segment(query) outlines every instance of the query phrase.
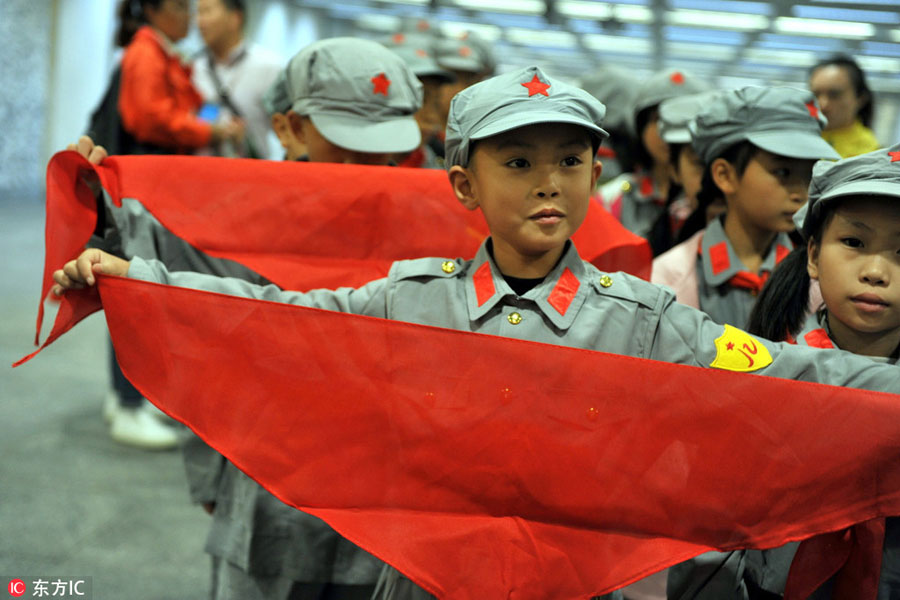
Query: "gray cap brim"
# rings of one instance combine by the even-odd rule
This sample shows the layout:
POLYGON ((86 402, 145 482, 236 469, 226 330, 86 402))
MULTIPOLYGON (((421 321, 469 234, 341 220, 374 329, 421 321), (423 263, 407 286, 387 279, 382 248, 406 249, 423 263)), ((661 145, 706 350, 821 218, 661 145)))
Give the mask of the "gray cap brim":
MULTIPOLYGON (((895 183, 878 180, 856 180, 835 186, 817 199, 815 203, 815 211, 821 211, 825 205, 836 199, 853 196, 881 196, 894 197, 900 199, 900 188, 895 183)), ((794 214, 793 219, 796 228, 803 233, 808 238, 811 233, 806 226, 806 219, 810 205, 809 201, 794 214)))
POLYGON ((542 123, 569 123, 587 128, 595 133, 601 138, 609 137, 607 132, 593 123, 577 115, 566 116, 556 111, 536 111, 532 112, 522 111, 503 117, 491 122, 489 126, 477 129, 468 138, 478 140, 511 130, 530 125, 542 123))
POLYGON ((397 118, 375 123, 363 118, 345 114, 338 115, 322 113, 308 115, 313 124, 328 141, 336 145, 356 152, 373 153, 395 153, 412 151, 421 144, 421 135, 418 125, 413 117, 409 116, 397 118))
POLYGON ((685 127, 683 128, 668 128, 660 134, 663 141, 670 144, 689 144, 691 141, 691 136, 689 130, 685 127))
POLYGON ((747 140, 759 148, 774 154, 799 159, 819 160, 824 159, 836 160, 841 158, 834 148, 821 137, 817 135, 800 131, 779 131, 752 132, 747 135, 747 140))

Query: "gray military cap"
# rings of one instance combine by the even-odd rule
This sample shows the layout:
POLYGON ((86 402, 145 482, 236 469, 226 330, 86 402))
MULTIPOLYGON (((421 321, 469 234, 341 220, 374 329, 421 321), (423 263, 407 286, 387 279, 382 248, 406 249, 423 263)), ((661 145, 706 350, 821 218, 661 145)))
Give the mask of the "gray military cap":
POLYGON ((429 34, 414 32, 409 33, 398 33, 380 41, 385 46, 403 59, 417 77, 434 77, 450 82, 454 77, 452 73, 443 68, 437 63, 434 52, 435 37, 429 34))
POLYGON ((638 83, 638 79, 631 74, 625 69, 611 65, 601 65, 578 82, 581 87, 603 103, 607 109, 605 123, 610 130, 617 129, 621 130, 630 126, 630 112, 635 102, 638 83))
POLYGON ((711 87, 708 83, 685 71, 676 69, 669 69, 654 74, 642 82, 636 91, 632 114, 636 117, 642 110, 658 105, 666 99, 708 91, 711 87))
POLYGON ((442 37, 436 39, 434 48, 437 61, 440 66, 445 69, 474 73, 484 73, 490 75, 495 71, 496 63, 491 46, 488 42, 476 34, 469 32, 460 36, 454 37, 442 37))
POLYGON ((808 203, 793 216, 796 227, 807 240, 812 235, 824 216, 824 211, 828 204, 837 199, 855 196, 884 196, 900 199, 900 143, 892 147, 845 159, 836 162, 820 161, 814 166, 812 179, 810 185, 808 203))
POLYGON ((446 165, 448 169, 455 165, 468 166, 470 141, 482 139, 524 126, 541 123, 568 123, 583 126, 598 140, 609 135, 601 127, 605 112, 604 105, 584 90, 549 77, 535 65, 485 80, 458 93, 452 100, 449 113, 445 143, 446 165))
POLYGON ((730 147, 742 141, 748 141, 758 148, 778 155, 801 159, 836 159, 840 157, 820 135, 826 121, 819 110, 812 93, 806 90, 787 87, 747 87, 742 89, 720 92, 713 97, 706 108, 698 114, 689 126, 695 150, 707 166, 730 147))
POLYGON ((292 101, 292 109, 298 114, 309 117, 316 128, 328 141, 338 146, 358 152, 377 153, 405 152, 415 149, 421 142, 420 131, 412 115, 422 106, 423 86, 401 58, 377 42, 353 38, 332 38, 316 42, 305 48, 292 58, 286 69, 286 85, 292 101))
POLYGON ((671 98, 660 103, 658 125, 660 137, 667 143, 674 144, 688 144, 692 141, 688 125, 709 103, 716 93, 712 91, 671 98))
POLYGON ((277 113, 286 113, 291 107, 293 103, 287 85, 286 74, 284 70, 281 70, 273 83, 264 94, 262 99, 265 110, 270 117, 277 113))

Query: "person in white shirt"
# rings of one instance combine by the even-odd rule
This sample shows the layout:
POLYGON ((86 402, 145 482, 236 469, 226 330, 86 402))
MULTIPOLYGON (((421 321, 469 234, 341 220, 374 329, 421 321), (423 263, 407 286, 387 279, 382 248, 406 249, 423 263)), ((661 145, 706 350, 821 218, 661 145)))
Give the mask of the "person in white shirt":
POLYGON ((194 61, 192 81, 203 97, 205 103, 200 115, 214 122, 236 118, 242 120, 246 127, 244 139, 241 143, 226 142, 205 148, 204 154, 280 159, 279 146, 270 134, 270 121, 262 100, 263 95, 272 84, 285 62, 276 54, 245 41, 244 32, 246 9, 244 0, 197 0, 197 24, 206 48, 194 61))

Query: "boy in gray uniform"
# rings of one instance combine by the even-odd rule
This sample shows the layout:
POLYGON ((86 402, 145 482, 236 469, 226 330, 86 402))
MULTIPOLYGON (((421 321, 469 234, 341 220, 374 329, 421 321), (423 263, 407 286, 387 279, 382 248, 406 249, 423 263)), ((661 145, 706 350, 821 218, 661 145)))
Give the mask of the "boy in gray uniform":
POLYGON ((581 259, 569 238, 584 219, 601 166, 593 160, 599 140, 606 134, 600 126, 606 108, 584 91, 548 77, 535 66, 490 79, 459 94, 453 101, 447 130, 447 162, 452 189, 464 207, 481 210, 492 232, 472 260, 431 258, 395 262, 388 276, 357 289, 319 290, 303 293, 195 273, 170 273, 160 262, 136 258, 129 262, 92 248, 54 274, 54 292, 94 284, 96 273, 120 275, 160 283, 468 331, 472 331, 704 367, 729 368, 780 377, 900 393, 900 381, 894 366, 880 365, 841 351, 819 351, 747 337, 743 332, 714 323, 703 313, 676 303, 670 291, 625 274, 604 274, 581 259), (725 336, 754 343, 759 352, 753 364, 730 367, 728 348, 714 341, 725 336))

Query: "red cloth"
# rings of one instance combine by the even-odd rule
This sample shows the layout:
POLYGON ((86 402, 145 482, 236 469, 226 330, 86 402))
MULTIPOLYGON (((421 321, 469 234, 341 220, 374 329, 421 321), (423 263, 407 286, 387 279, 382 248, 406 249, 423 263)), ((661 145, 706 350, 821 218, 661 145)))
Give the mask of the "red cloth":
MULTIPOLYGON (((877 599, 885 532, 885 521, 883 517, 856 524, 850 528, 821 534, 803 541, 800 545, 791 565, 784 596, 784 600, 805 600, 831 577, 836 577, 831 600, 873 600, 877 599)), ((823 348, 834 348, 833 344, 824 329, 816 329, 805 335, 804 339, 809 346, 823 348)))
MULTIPOLYGON (((900 409, 895 396, 697 368, 218 295, 117 278, 100 278, 99 286, 119 361, 130 380, 165 411, 188 424, 212 445, 283 500, 325 519, 345 536, 392 563, 428 589, 446 598, 582 598, 612 589, 711 548, 769 547, 900 511, 900 479, 896 430, 900 409)), ((213 191, 227 196, 234 184, 228 177, 252 161, 230 161, 225 172, 202 160, 146 158, 112 159, 98 174, 115 198, 138 190, 195 195, 198 204, 213 191)), ((72 152, 56 156, 48 169, 48 240, 45 276, 78 251, 93 227, 90 192, 78 183, 77 170, 87 164, 72 152)), ((286 212, 268 216, 275 222, 310 203, 287 202, 286 180, 304 191, 314 190, 317 170, 262 163, 254 181, 255 199, 278 193, 286 212)), ((400 180, 360 168, 367 186, 350 210, 332 190, 335 215, 352 222, 366 195, 393 193, 400 180)), ((96 291, 66 293, 60 311, 77 316, 96 304, 96 291)), ((280 249, 293 232, 306 245, 321 219, 280 234, 271 224, 265 234, 280 249)), ((402 223, 411 240, 441 236, 402 223)), ((197 238, 211 244, 224 241, 201 227, 197 238)), ((402 227, 389 221, 356 232, 374 236, 380 226, 402 227)), ((255 240, 257 220, 238 231, 255 240)), ((58 318, 56 332, 72 323, 58 318)), ((353 181, 346 169, 336 181, 353 181)))
POLYGON ((119 361, 127 377, 166 412, 191 426, 200 436, 282 500, 325 519, 346 537, 391 563, 438 596, 449 598, 584 598, 610 590, 710 548, 770 547, 900 510, 900 468, 896 427, 900 414, 896 396, 705 369, 213 294, 118 278, 100 278, 100 290, 119 361))
POLYGON ((139 141, 182 151, 203 147, 210 142, 212 129, 210 124, 198 118, 196 114, 202 104, 202 97, 193 86, 189 67, 183 64, 177 54, 168 54, 157 34, 149 25, 138 30, 122 57, 122 73, 119 97, 119 109, 122 119, 123 127, 139 141))
MULTIPOLYGON (((305 290, 322 287, 357 286, 386 275, 393 261, 427 256, 472 257, 488 232, 480 212, 465 210, 454 196, 444 171, 316 163, 276 162, 205 157, 151 156, 110 157, 96 168, 74 152, 60 152, 48 165, 46 252, 42 300, 52 286, 52 273, 84 248, 96 226, 95 202, 78 174, 94 170, 116 205, 124 198, 138 198, 171 232, 211 255, 237 261, 287 289, 305 290)), ((573 238, 582 256, 604 271, 622 270, 649 279, 652 254, 646 241, 624 229, 607 211, 591 201, 585 222, 573 238)), ((60 313, 45 346, 92 310, 83 298, 74 311, 60 313)), ((44 314, 39 303, 38 332, 44 314)))

